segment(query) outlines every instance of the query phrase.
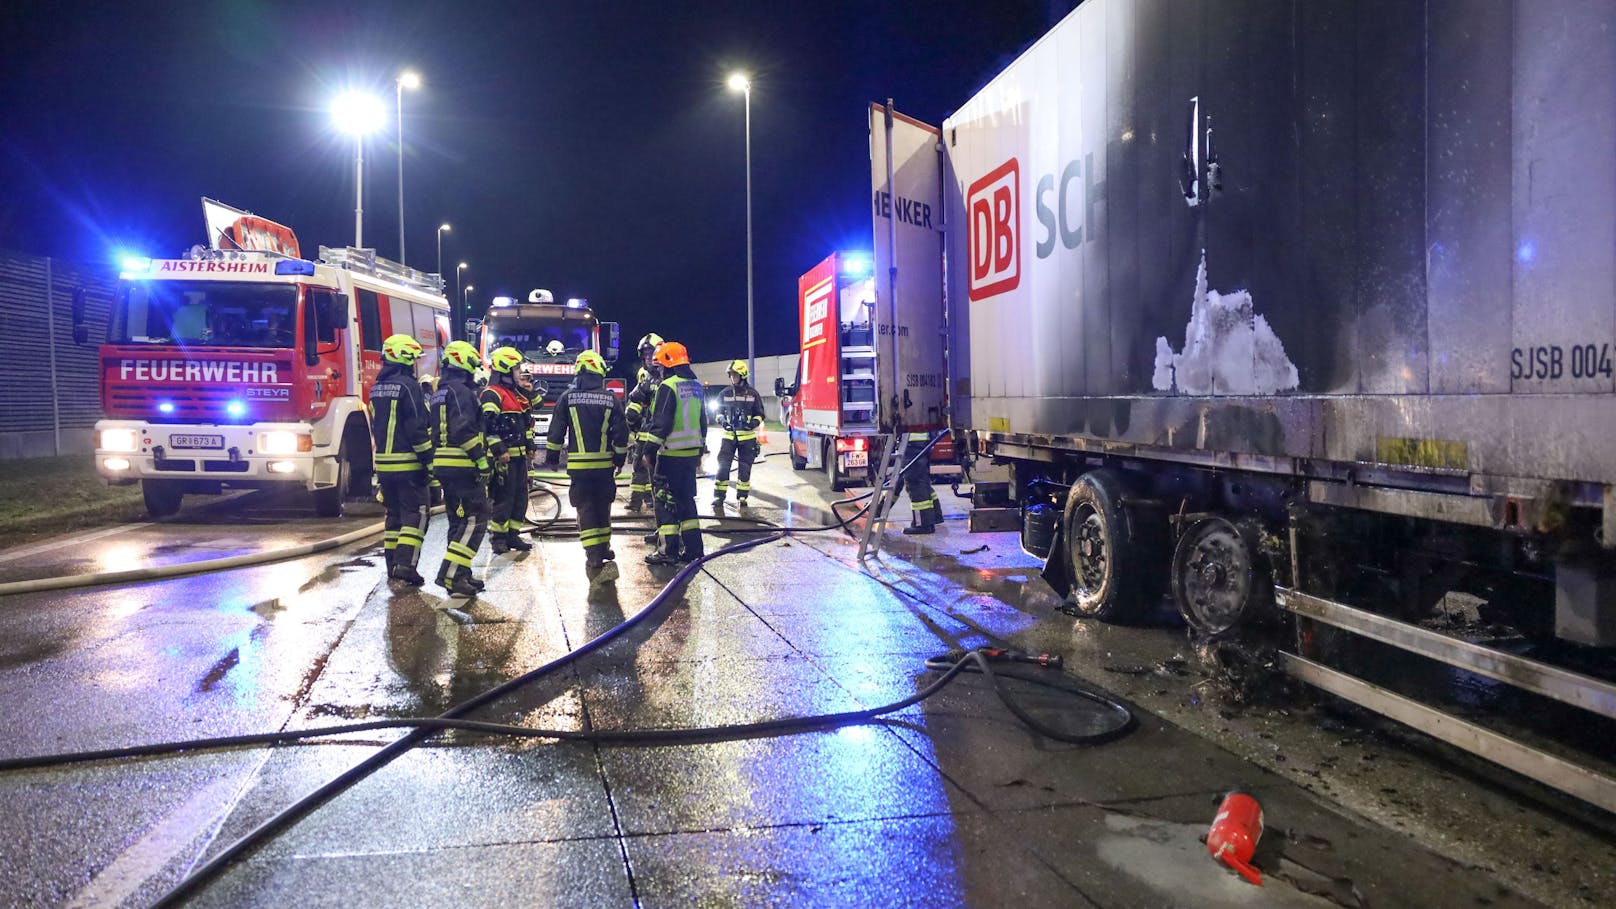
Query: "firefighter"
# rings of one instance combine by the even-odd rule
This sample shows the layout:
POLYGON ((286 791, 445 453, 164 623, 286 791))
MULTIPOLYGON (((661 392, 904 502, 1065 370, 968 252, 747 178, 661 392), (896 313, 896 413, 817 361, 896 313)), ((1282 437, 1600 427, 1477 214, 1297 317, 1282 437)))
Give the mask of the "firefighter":
POLYGON ((930 480, 930 463, 929 452, 923 455, 928 440, 922 436, 909 442, 903 454, 903 463, 908 466, 902 473, 900 478, 904 484, 910 500, 912 511, 912 521, 910 526, 903 529, 902 533, 906 535, 921 535, 933 533, 936 526, 942 523, 940 504, 930 480))
POLYGON ((433 449, 429 435, 426 399, 415 373, 415 363, 424 350, 419 342, 408 334, 393 334, 383 341, 384 364, 370 393, 371 425, 374 447, 373 458, 386 511, 384 551, 389 578, 417 587, 425 582, 416 569, 430 515, 429 486, 433 449))
POLYGON ((433 473, 443 488, 445 508, 449 516, 447 547, 436 581, 454 595, 474 596, 484 585, 472 576, 471 563, 487 531, 491 511, 486 487, 492 474, 475 376, 482 363, 476 348, 464 341, 453 341, 442 351, 440 384, 432 400, 431 431, 434 448, 433 473))
POLYGON ((531 427, 529 400, 519 387, 519 368, 525 359, 520 351, 508 346, 497 348, 490 356, 490 383, 478 394, 486 432, 486 443, 495 460, 489 495, 491 501, 490 548, 495 555, 510 551, 525 552, 534 547, 520 536, 528 495, 528 456, 531 427))
POLYGON ((718 421, 723 434, 718 456, 718 463, 714 493, 714 506, 723 506, 728 490, 731 458, 739 458, 736 487, 738 505, 747 507, 752 466, 759 452, 757 430, 766 422, 761 396, 749 384, 749 368, 745 361, 736 358, 729 366, 728 375, 731 385, 721 394, 718 421))
POLYGON ((640 339, 637 347, 643 364, 638 372, 636 385, 627 396, 626 416, 632 447, 631 458, 633 469, 630 488, 631 492, 627 510, 638 514, 642 508, 652 504, 651 474, 638 452, 646 416, 645 410, 654 398, 657 384, 661 378, 661 367, 656 363, 654 355, 656 347, 663 343, 663 339, 655 333, 649 333, 640 339))
POLYGON ((604 384, 605 362, 596 351, 584 351, 576 357, 576 379, 558 398, 546 439, 546 466, 553 469, 558 466, 563 449, 567 453, 567 472, 570 484, 569 501, 577 513, 580 540, 586 556, 585 572, 592 583, 604 584, 616 579, 619 575, 611 545, 610 509, 616 493, 616 471, 623 465, 627 455, 628 435, 623 404, 604 384))
POLYGON ((659 549, 645 558, 646 564, 663 565, 694 561, 705 555, 695 503, 697 471, 704 448, 707 418, 702 385, 692 371, 684 344, 667 341, 656 349, 656 359, 665 372, 651 405, 648 428, 644 431, 641 456, 652 469, 659 549))

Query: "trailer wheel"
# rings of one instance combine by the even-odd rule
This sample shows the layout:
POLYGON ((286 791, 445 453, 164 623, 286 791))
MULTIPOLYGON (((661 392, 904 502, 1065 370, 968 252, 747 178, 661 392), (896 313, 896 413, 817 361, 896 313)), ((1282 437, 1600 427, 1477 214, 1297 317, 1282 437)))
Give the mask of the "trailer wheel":
POLYGON ((1070 601, 1077 613, 1108 622, 1123 623, 1140 620, 1160 589, 1154 578, 1160 573, 1152 569, 1156 547, 1148 534, 1135 534, 1120 503, 1125 490, 1123 480, 1115 470, 1101 469, 1084 474, 1072 488, 1066 504, 1064 536, 1071 580, 1070 601))
POLYGON ((343 504, 352 481, 352 469, 349 461, 347 443, 345 439, 339 446, 337 457, 337 476, 335 484, 331 487, 314 490, 314 503, 316 514, 321 517, 340 517, 343 512, 343 504))
POLYGON ((1223 518, 1214 516, 1198 521, 1183 534, 1174 550, 1170 577, 1174 602, 1186 622, 1205 635, 1218 636, 1259 620, 1272 609, 1273 585, 1266 561, 1257 548, 1254 528, 1238 526, 1223 518))
POLYGON ((141 481, 143 501, 148 512, 153 518, 162 518, 172 516, 180 510, 183 497, 183 489, 178 482, 171 480, 162 480, 146 479, 141 481))

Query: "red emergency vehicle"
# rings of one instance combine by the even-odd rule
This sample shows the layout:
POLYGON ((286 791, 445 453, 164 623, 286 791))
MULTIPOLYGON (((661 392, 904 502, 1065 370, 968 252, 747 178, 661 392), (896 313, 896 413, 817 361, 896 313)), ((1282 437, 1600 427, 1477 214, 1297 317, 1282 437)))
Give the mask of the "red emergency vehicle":
POLYGON ((96 424, 95 462, 99 474, 111 485, 141 482, 146 506, 153 516, 173 515, 185 494, 297 484, 312 492, 320 515, 338 515, 345 496, 368 494, 372 469, 366 398, 382 364, 382 339, 396 332, 415 336, 425 351, 417 365, 421 376, 434 375, 450 329, 441 278, 377 257, 374 250, 320 248, 318 259, 302 259, 291 229, 225 207, 239 217, 216 230, 217 209, 209 214, 212 247, 197 246, 180 259, 129 259, 123 266, 100 359, 104 419, 96 424))

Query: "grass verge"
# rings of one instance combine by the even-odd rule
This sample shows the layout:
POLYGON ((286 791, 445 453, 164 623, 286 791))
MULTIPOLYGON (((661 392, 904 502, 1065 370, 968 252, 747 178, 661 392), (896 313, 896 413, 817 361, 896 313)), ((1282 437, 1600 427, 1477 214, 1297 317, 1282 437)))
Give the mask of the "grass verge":
POLYGON ((54 457, 10 460, 0 464, 0 549, 17 546, 45 537, 137 519, 145 513, 139 485, 112 487, 105 485, 95 471, 92 459, 87 454, 54 457))

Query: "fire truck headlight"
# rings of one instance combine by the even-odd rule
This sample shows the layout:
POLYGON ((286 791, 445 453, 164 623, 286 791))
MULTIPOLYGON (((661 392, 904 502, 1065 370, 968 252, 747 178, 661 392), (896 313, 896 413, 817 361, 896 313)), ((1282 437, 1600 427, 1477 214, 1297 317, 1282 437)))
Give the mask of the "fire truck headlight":
POLYGON ((262 433, 259 438, 259 449, 261 453, 271 455, 280 455, 312 451, 312 436, 281 430, 262 433))
POLYGON ((111 471, 121 472, 129 469, 130 465, 129 460, 121 457, 106 458, 103 462, 105 468, 111 471))
POLYGON ((111 429, 101 431, 100 446, 103 450, 119 452, 128 452, 132 453, 138 451, 138 440, 136 432, 131 429, 111 429))
POLYGON ((720 408, 720 402, 715 399, 708 402, 708 409, 710 413, 717 414, 720 408))

